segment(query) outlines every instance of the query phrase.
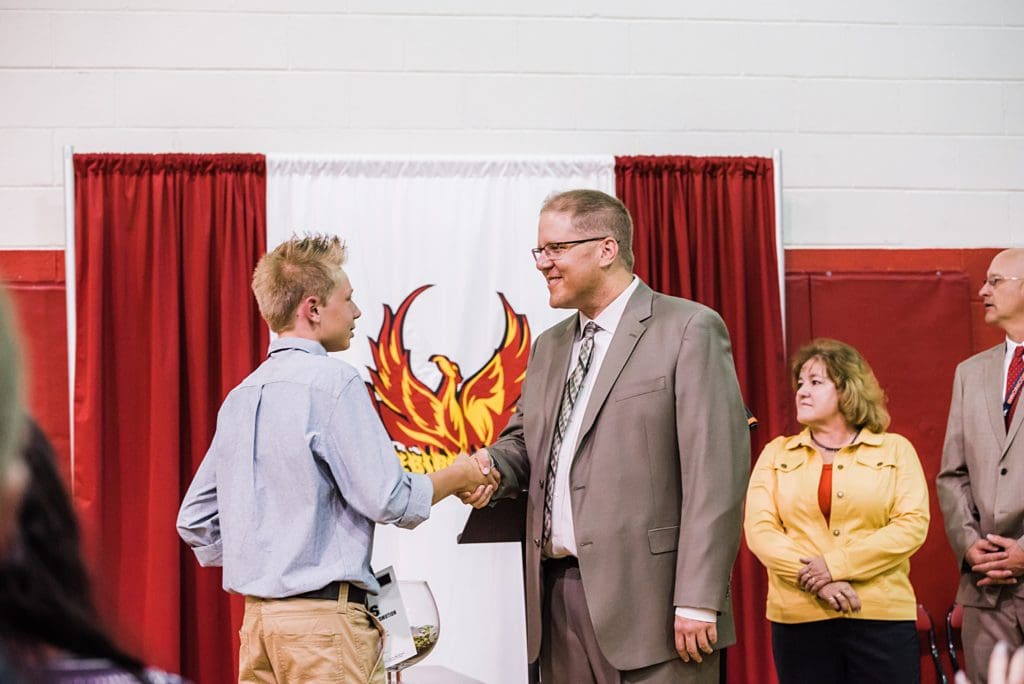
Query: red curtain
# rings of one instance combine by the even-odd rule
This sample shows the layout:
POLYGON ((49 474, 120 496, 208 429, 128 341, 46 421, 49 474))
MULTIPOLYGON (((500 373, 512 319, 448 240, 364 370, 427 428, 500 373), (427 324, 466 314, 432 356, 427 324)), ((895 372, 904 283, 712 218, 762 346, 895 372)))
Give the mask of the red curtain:
POLYGON ((266 351, 267 334, 250 291, 250 275, 265 246, 266 159, 261 155, 143 155, 97 154, 75 155, 76 283, 77 337, 74 416, 74 493, 81 515, 101 610, 122 643, 152 665, 177 671, 198 682, 228 682, 235 678, 236 654, 224 648, 234 640, 241 613, 221 589, 220 571, 200 569, 175 532, 178 505, 213 435, 217 410, 225 394, 259 363, 266 351))
MULTIPOLYGON (((720 312, 730 332, 738 377, 747 405, 761 422, 752 436, 752 457, 756 457, 765 443, 785 430, 790 404, 790 385, 786 371, 774 219, 773 162, 765 158, 705 158, 674 156, 617 157, 616 162, 616 193, 629 209, 635 221, 634 244, 636 273, 656 290, 700 302, 720 312)), ((733 602, 739 642, 727 651, 727 674, 729 683, 776 681, 771 661, 770 630, 764 615, 767 579, 765 569, 743 545, 733 575, 733 602)))

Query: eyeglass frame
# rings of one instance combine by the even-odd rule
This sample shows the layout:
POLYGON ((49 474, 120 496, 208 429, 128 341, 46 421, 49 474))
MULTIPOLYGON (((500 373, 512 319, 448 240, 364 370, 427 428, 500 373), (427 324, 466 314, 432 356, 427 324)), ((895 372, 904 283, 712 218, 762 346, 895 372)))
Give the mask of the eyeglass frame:
POLYGON ((989 276, 984 279, 981 287, 987 285, 994 289, 1000 284, 1005 281, 1020 281, 1024 280, 1024 276, 1004 276, 997 275, 993 276, 989 276))
POLYGON ((541 255, 553 262, 563 257, 566 252, 574 246, 581 244, 608 239, 614 239, 614 236, 606 235, 607 236, 585 238, 579 240, 550 242, 540 247, 531 248, 530 252, 534 258, 535 262, 539 263, 541 255), (562 248, 562 252, 554 256, 548 255, 547 250, 553 247, 562 248))

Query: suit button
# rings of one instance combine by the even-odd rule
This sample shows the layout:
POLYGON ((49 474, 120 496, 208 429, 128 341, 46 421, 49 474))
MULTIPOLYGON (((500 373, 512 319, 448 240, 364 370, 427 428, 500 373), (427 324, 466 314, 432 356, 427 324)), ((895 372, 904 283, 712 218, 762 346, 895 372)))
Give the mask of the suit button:
POLYGON ((843 498, 844 496, 844 492, 840 491, 838 492, 837 493, 837 498, 843 498))
POLYGON ((839 537, 838 536, 840 535, 840 530, 836 529, 834 530, 833 531, 833 536, 839 537))
POLYGON ((1006 475, 1008 471, 1005 467, 1000 470, 1000 474, 1002 475, 1006 475))
POLYGON ((535 546, 539 548, 541 546, 541 542, 539 538, 534 538, 533 542, 535 546))
POLYGON ((545 487, 546 483, 544 479, 540 479, 538 482, 539 487, 542 491, 545 487))
POLYGON ((841 464, 840 464, 836 466, 838 470, 842 470, 844 466, 841 464))

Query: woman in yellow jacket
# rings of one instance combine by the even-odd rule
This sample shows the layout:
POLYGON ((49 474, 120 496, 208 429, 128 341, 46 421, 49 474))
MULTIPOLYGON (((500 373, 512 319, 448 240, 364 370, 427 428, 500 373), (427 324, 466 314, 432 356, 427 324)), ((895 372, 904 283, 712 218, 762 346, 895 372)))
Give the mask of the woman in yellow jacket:
POLYGON ((915 596, 909 580, 909 557, 924 543, 930 521, 926 480, 914 447, 902 436, 885 432, 889 422, 883 393, 868 364, 852 346, 825 338, 815 340, 795 354, 792 367, 798 421, 805 429, 795 436, 775 438, 760 454, 748 487, 744 526, 748 546, 768 569, 767 617, 772 623, 773 654, 780 684, 812 682, 901 684, 919 681, 915 596))

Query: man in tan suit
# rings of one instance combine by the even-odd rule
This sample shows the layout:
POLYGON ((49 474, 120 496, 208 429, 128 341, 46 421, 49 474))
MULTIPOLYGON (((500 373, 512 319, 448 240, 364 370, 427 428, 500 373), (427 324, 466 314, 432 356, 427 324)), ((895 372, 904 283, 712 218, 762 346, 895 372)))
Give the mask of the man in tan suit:
POLYGON ((999 253, 993 260, 979 293, 985 305, 985 321, 1006 331, 1006 342, 961 362, 956 371, 941 470, 936 483, 947 535, 962 569, 957 599, 964 606, 963 637, 967 667, 973 682, 984 682, 989 656, 996 641, 1005 641, 1015 647, 1024 643, 1024 585, 1020 579, 1024 574, 1024 430, 1020 396, 1024 373, 1024 249, 1010 249, 999 253))
POLYGON ((622 202, 599 191, 575 190, 547 199, 540 214, 536 265, 547 281, 551 307, 578 310, 539 336, 533 349, 516 415, 487 452, 502 474, 498 497, 528 492, 526 580, 528 654, 531 661, 541 658, 542 683, 629 682, 718 682, 719 649, 736 641, 730 609, 729 578, 738 548, 742 506, 750 465, 748 429, 725 326, 716 312, 696 303, 655 293, 632 274, 632 222, 622 202))

